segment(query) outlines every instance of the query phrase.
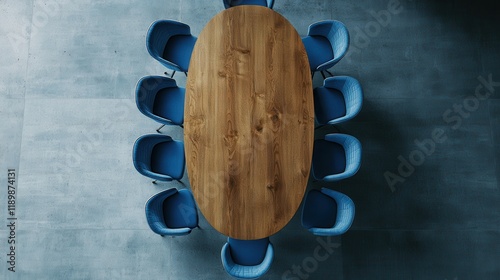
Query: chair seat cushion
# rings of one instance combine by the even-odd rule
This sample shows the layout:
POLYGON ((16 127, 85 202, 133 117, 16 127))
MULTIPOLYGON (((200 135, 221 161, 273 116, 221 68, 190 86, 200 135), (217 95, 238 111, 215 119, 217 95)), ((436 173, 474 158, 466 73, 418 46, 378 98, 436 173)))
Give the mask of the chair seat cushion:
POLYGON ((165 47, 162 57, 167 60, 172 62, 178 65, 183 72, 187 72, 189 65, 191 56, 194 46, 196 42, 196 37, 189 35, 176 35, 171 37, 170 38, 165 47))
POLYGON ((321 139, 314 141, 313 156, 313 162, 312 160, 314 176, 319 179, 321 179, 328 175, 332 175, 341 173, 345 171, 346 165, 346 158, 345 151, 342 145, 332 142, 321 139))
POLYGON ((183 146, 182 142, 172 141, 168 141, 166 142, 162 142, 157 144, 153 147, 151 159, 151 170, 156 173, 168 175, 174 179, 178 179, 182 178, 184 170, 184 155, 183 146))
POLYGON ((332 120, 342 117, 346 115, 346 106, 343 94, 339 91, 331 88, 319 87, 314 90, 314 102, 316 118, 320 124, 324 124, 332 120))
POLYGON ((230 250, 230 252, 234 262, 237 264, 247 266, 251 266, 260 264, 264 260, 269 242, 268 238, 266 238, 255 240, 241 240, 230 238, 228 239, 230 250))
POLYGON ((310 67, 312 71, 316 70, 318 66, 334 58, 333 50, 331 44, 328 39, 322 36, 308 36, 302 39, 304 45, 308 56, 310 67))
POLYGON ((302 216, 302 224, 306 229, 313 228, 331 228, 335 225, 337 213, 337 205, 334 199, 324 194, 320 191, 316 190, 311 190, 307 195, 304 205, 302 216))
POLYGON ((154 101, 153 110, 153 114, 158 116, 169 120, 176 124, 183 124, 184 110, 185 89, 178 87, 172 87, 170 88, 162 89, 157 93, 154 101))
POLYGON ((265 0, 243 0, 245 1, 237 0, 232 0, 234 1, 229 1, 231 2, 230 5, 232 7, 242 5, 256 5, 263 6, 267 7, 267 1, 265 0))
POLYGON ((165 199, 163 203, 163 215, 165 223, 168 228, 186 228, 184 227, 195 228, 198 223, 197 212, 195 202, 193 197, 191 193, 187 190, 179 190, 177 193, 165 199))

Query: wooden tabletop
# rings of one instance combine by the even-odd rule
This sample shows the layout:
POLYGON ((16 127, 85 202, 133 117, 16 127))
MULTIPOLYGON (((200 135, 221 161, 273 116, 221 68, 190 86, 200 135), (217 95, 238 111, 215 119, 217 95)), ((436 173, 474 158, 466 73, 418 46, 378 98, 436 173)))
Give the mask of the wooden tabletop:
POLYGON ((268 8, 257 6, 238 6, 223 11, 217 15, 205 26, 198 39, 191 57, 186 89, 184 136, 188 175, 194 196, 201 211, 211 225, 223 234, 238 239, 256 239, 270 236, 284 227, 296 212, 304 195, 310 171, 314 133, 314 116, 312 84, 307 55, 300 37, 292 25, 281 15, 268 8))

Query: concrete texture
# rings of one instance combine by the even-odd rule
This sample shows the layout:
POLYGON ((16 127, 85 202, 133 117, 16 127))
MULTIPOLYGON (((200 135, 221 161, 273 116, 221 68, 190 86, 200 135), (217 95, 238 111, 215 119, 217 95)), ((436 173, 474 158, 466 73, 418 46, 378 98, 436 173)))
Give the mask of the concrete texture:
MULTIPOLYGON (((318 239, 300 226, 300 213, 279 233, 271 237, 276 253, 272 269, 261 279, 500 279, 498 260, 500 253, 500 84, 500 45, 499 20, 492 6, 494 1, 366 0, 357 1, 277 0, 274 9, 288 19, 303 37, 310 23, 334 18, 345 23, 351 34, 351 45, 347 56, 330 71, 337 75, 349 75, 361 80, 365 95, 363 110, 355 119, 338 126, 342 132, 356 136, 363 144, 363 166, 356 176, 334 184, 310 183, 308 188, 328 187, 346 193, 356 204, 356 218, 350 231, 340 237, 318 239), (390 172, 401 180, 391 185, 384 176, 390 172), (411 171, 400 167, 402 161, 413 162, 411 171), (491 79, 495 85, 484 85, 491 79)), ((149 197, 169 187, 183 188, 178 182, 155 185, 135 171, 131 159, 132 144, 141 135, 155 132, 158 124, 139 113, 134 100, 135 84, 142 76, 162 73, 166 70, 148 55, 144 38, 151 22, 162 18, 180 20, 190 25, 196 36, 211 18, 223 9, 222 1, 184 0, 142 1, 6 0, 0 2, 0 177, 2 183, 0 219, 7 223, 6 170, 11 167, 17 169, 16 273, 7 270, 8 227, 0 227, 0 279, 228 279, 220 260, 220 250, 226 238, 213 229, 201 215, 201 228, 184 237, 163 238, 151 232, 145 220, 143 206, 149 197)), ((182 140, 182 128, 165 126, 164 133, 182 140)), ((316 132, 318 137, 334 130, 325 126, 316 132)), ((179 73, 175 77, 179 85, 185 85, 186 77, 179 73)), ((321 75, 315 75, 314 86, 322 85, 321 75)), ((189 189, 188 174, 183 179, 189 189)))

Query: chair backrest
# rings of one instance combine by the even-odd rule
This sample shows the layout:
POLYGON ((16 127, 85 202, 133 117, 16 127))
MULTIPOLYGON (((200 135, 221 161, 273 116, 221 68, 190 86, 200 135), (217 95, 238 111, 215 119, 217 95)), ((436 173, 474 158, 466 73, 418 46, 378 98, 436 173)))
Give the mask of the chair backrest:
MULTIPOLYGON (((224 5, 226 9, 232 7, 242 5, 253 5, 258 4, 263 1, 253 0, 223 0, 224 5)), ((274 0, 266 0, 267 6, 267 7, 272 9, 274 4, 274 0)))
POLYGON ((171 62, 166 61, 162 57, 166 45, 168 41, 172 36, 179 35, 189 35, 191 34, 189 25, 179 22, 171 20, 157 20, 151 24, 146 37, 146 43, 147 49, 151 56, 156 59, 164 63, 170 64, 174 67, 179 67, 171 62))
POLYGON ((329 175, 327 173, 335 168, 331 168, 322 166, 316 167, 322 162, 319 160, 315 160, 315 156, 321 151, 317 150, 313 156, 313 160, 312 173, 315 179, 330 182, 338 181, 342 179, 348 178, 354 175, 359 169, 361 165, 362 147, 360 142, 354 136, 338 133, 331 134, 327 134, 324 139, 326 141, 335 143, 340 145, 343 147, 345 159, 345 166, 344 171, 340 173, 336 173, 329 175), (316 169, 320 170, 319 172, 315 172, 316 169))
POLYGON ((325 140, 335 142, 340 144, 344 147, 345 153, 346 163, 345 172, 345 176, 349 177, 355 174, 359 169, 361 165, 362 148, 361 144, 359 140, 353 136, 345 134, 329 134, 325 136, 325 140))
POLYGON ((346 232, 351 226, 353 222, 355 214, 355 206, 353 201, 346 195, 326 188, 322 188, 321 192, 317 190, 310 190, 306 196, 306 199, 302 211, 302 225, 315 235, 324 236, 329 236, 340 235, 346 232), (336 207, 335 211, 330 207, 336 207), (318 212, 324 212, 323 216, 318 212))
POLYGON ((149 135, 144 135, 138 138, 135 142, 133 149, 133 160, 134 164, 140 163, 142 167, 150 168, 151 159, 152 151, 155 145, 162 142, 168 141, 172 141, 172 137, 164 135, 148 134, 149 135))
POLYGON ((228 242, 223 247, 221 251, 221 259, 226 272, 233 277, 245 279, 255 279, 260 277, 268 271, 274 258, 274 249, 268 238, 256 240, 239 240, 228 238, 228 242))
POLYGON ((338 90, 343 94, 346 106, 346 112, 345 117, 341 117, 342 121, 353 118, 355 116, 360 112, 363 102, 363 93, 361 85, 358 80, 352 77, 346 76, 337 76, 333 77, 330 77, 324 80, 323 86, 327 88, 332 88, 338 90))
POLYGON ((177 188, 172 188, 167 190, 166 190, 156 194, 149 199, 148 200, 145 205, 146 218, 149 226, 155 233, 160 234, 164 232, 160 231, 166 227, 164 220, 163 207, 164 200, 169 197, 177 193, 177 188))
POLYGON ((198 224, 198 219, 197 212, 194 200, 190 191, 185 189, 178 191, 175 187, 156 194, 147 201, 145 205, 146 219, 152 231, 160 235, 167 235, 176 236, 189 234, 192 228, 195 228, 198 224))
POLYGON ((136 86, 136 104, 139 110, 144 114, 151 117, 154 101, 157 93, 161 90, 166 88, 177 87, 176 81, 170 78, 162 76, 145 76, 139 80, 136 86))
POLYGON ((183 177, 184 167, 184 160, 185 162, 183 147, 183 143, 179 141, 174 141, 170 136, 158 134, 147 134, 149 135, 144 135, 138 138, 135 143, 133 149, 133 162, 134 166, 139 173, 155 180, 170 181, 174 179, 178 180, 183 177), (155 163, 153 156, 156 156, 153 151, 158 144, 162 144, 168 142, 175 142, 173 144, 182 146, 177 148, 173 156, 161 160, 171 160, 176 162, 171 166, 176 166, 176 168, 172 167, 172 174, 165 173, 160 170, 154 171, 158 168, 152 165, 155 163))
POLYGON ((320 65, 318 70, 323 70, 329 68, 338 62, 346 53, 349 47, 350 38, 349 33, 346 27, 342 22, 334 20, 328 20, 315 23, 309 26, 308 33, 309 36, 321 36, 326 37, 329 41, 333 49, 334 59, 326 65, 320 65))

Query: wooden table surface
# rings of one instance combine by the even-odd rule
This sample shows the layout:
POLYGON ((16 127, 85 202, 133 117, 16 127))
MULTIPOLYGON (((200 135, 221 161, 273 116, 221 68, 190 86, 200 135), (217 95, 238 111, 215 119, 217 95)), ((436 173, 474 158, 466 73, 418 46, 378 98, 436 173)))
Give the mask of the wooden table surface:
POLYGON ((201 211, 211 225, 224 235, 239 239, 255 239, 267 237, 277 232, 287 224, 296 212, 303 198, 310 171, 314 134, 314 114, 311 76, 306 51, 296 30, 284 17, 270 9, 258 6, 239 6, 222 11, 209 22, 200 34, 191 57, 186 89, 184 136, 188 175, 194 196, 201 211))

